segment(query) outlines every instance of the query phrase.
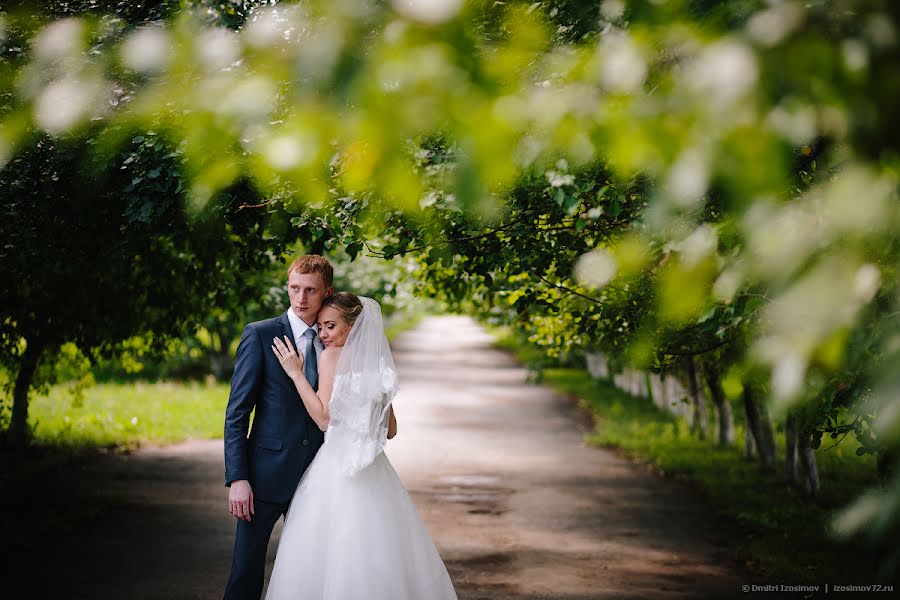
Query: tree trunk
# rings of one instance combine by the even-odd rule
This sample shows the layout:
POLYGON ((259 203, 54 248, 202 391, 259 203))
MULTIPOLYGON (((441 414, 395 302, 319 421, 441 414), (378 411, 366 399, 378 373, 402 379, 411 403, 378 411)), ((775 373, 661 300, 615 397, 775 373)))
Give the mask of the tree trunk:
POLYGON ((743 459, 748 460, 752 460, 755 456, 756 453, 754 436, 749 423, 749 418, 747 418, 745 409, 744 445, 743 459))
POLYGON ((642 372, 635 370, 630 370, 631 386, 632 394, 640 398, 646 397, 645 390, 643 384, 643 376, 642 372))
POLYGON ((897 457, 895 449, 892 447, 883 447, 877 454, 876 466, 878 475, 882 482, 885 482, 893 476, 897 469, 897 457))
POLYGON ((663 378, 659 375, 655 373, 650 375, 652 394, 652 399, 654 403, 659 409, 668 411, 667 403, 666 388, 663 378))
POLYGON ((734 422, 731 405, 725 395, 718 372, 715 367, 707 364, 702 369, 712 399, 717 411, 717 437, 719 446, 733 446, 735 442, 734 422))
POLYGON ((215 331, 210 328, 210 348, 208 352, 210 373, 219 381, 227 381, 231 377, 234 367, 234 355, 229 351, 228 342, 232 338, 230 328, 224 330, 221 328, 215 331))
POLYGON ((758 405, 750 385, 746 383, 743 386, 743 397, 747 418, 748 426, 752 431, 756 447, 759 454, 762 470, 768 472, 773 472, 775 468, 775 447, 774 434, 771 423, 764 409, 758 405))
POLYGON ((793 484, 797 482, 798 470, 798 439, 797 418, 792 412, 788 412, 786 420, 785 427, 786 455, 785 468, 786 479, 788 483, 793 484))
POLYGON ((19 368, 14 388, 13 399, 14 397, 11 419, 8 432, 8 438, 10 445, 16 448, 23 448, 29 444, 28 415, 28 395, 37 365, 43 349, 39 343, 28 343, 19 368))
POLYGON ((815 451, 811 446, 811 437, 808 433, 799 436, 799 454, 801 463, 803 467, 803 485, 804 493, 809 497, 814 497, 818 496, 821 487, 817 467, 815 451))
POLYGON ((690 421, 690 415, 686 413, 685 408, 686 404, 683 401, 685 395, 679 379, 673 375, 665 375, 665 384, 666 410, 670 413, 690 421))
POLYGON ((695 358, 692 355, 685 360, 688 378, 689 392, 694 408, 694 417, 693 428, 694 432, 698 433, 701 440, 707 439, 708 435, 708 416, 706 398, 703 388, 699 380, 699 375, 695 358))

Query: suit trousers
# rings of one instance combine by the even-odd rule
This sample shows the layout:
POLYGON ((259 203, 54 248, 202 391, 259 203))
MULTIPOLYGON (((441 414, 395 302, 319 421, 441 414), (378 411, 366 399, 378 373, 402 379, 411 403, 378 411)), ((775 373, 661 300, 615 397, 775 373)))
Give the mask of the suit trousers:
POLYGON ((251 514, 251 521, 237 520, 235 541, 231 571, 224 595, 225 600, 258 600, 262 594, 265 572, 267 547, 275 524, 282 515, 286 515, 290 503, 271 503, 254 499, 254 508, 255 514, 251 514))

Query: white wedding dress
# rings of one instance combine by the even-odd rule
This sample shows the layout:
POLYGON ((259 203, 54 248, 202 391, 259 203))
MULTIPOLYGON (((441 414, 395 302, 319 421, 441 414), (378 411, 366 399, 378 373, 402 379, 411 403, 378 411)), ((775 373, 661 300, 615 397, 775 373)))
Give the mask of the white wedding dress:
POLYGON ((440 600, 457 598, 449 574, 409 495, 383 451, 386 438, 388 410, 397 386, 394 367, 381 324, 380 308, 374 300, 363 298, 363 310, 339 356, 330 408, 330 424, 322 447, 299 483, 288 511, 265 600, 440 600))

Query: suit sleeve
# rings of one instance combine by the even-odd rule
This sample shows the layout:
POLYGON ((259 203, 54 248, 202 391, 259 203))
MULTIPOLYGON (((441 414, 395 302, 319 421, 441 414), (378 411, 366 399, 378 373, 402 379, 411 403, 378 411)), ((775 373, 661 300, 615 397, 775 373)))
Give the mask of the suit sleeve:
POLYGON ((261 341, 255 328, 248 325, 244 329, 236 352, 235 365, 225 417, 224 436, 225 470, 225 485, 229 486, 233 481, 249 479, 247 434, 249 429, 251 413, 256 404, 263 375, 263 353, 261 341))

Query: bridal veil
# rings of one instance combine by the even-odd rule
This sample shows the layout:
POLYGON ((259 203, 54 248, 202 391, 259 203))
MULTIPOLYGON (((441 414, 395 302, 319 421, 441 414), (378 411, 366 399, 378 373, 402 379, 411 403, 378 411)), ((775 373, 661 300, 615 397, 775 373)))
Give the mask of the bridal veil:
POLYGON ((341 471, 346 475, 354 475, 369 465, 384 448, 387 437, 390 407, 397 390, 397 377, 393 359, 384 330, 380 304, 371 298, 360 297, 363 307, 362 312, 353 325, 337 362, 334 385, 330 403, 330 419, 327 437, 338 454, 341 471))

